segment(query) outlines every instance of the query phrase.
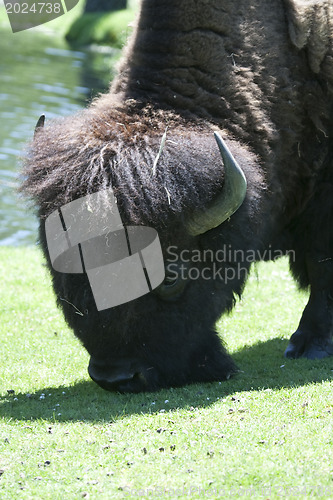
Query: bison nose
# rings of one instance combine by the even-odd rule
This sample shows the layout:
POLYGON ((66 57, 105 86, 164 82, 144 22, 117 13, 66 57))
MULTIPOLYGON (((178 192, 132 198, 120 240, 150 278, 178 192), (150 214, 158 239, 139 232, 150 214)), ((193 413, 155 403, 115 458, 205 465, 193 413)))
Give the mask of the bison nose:
POLYGON ((147 390, 147 380, 144 374, 145 370, 136 360, 125 359, 109 362, 101 361, 91 357, 88 368, 89 375, 99 386, 106 390, 124 392, 139 392, 147 390))

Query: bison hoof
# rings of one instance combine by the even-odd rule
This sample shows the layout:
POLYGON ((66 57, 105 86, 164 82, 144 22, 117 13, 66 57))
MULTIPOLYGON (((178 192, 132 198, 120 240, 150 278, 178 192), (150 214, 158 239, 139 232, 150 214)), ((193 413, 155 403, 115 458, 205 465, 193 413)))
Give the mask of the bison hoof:
POLYGON ((293 359, 302 357, 313 360, 316 359, 322 359, 329 356, 333 356, 333 342, 329 339, 311 339, 305 337, 301 332, 297 331, 291 338, 289 343, 286 349, 284 354, 286 358, 293 359))

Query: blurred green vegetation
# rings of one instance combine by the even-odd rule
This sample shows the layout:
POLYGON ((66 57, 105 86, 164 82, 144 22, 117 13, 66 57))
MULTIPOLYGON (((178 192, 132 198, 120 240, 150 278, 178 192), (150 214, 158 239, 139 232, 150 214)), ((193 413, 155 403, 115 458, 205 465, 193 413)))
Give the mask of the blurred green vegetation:
MULTIPOLYGON (((78 4, 70 11, 64 15, 49 22, 43 25, 33 28, 27 31, 42 31, 52 35, 56 34, 67 39, 71 43, 77 45, 85 45, 94 43, 111 45, 120 48, 124 45, 131 31, 130 23, 132 22, 139 7, 139 0, 130 0, 128 3, 128 9, 109 13, 84 13, 85 0, 80 0, 78 4)), ((10 30, 10 24, 4 6, 0 7, 0 30, 10 30)))
MULTIPOLYGON (((85 0, 80 0, 76 6, 66 14, 47 23, 43 25, 27 30, 27 32, 33 32, 31 31, 39 32, 41 31, 49 34, 54 36, 56 34, 63 37, 67 32, 74 21, 76 19, 83 13, 85 2, 85 0)), ((4 6, 0 6, 0 29, 11 29, 7 14, 4 6)), ((17 37, 21 32, 15 34, 17 37)))
POLYGON ((121 49, 126 42, 131 31, 130 23, 135 18, 135 11, 131 9, 124 10, 108 13, 87 13, 76 19, 71 26, 66 35, 66 40, 76 45, 86 45, 91 43, 108 44, 121 49))

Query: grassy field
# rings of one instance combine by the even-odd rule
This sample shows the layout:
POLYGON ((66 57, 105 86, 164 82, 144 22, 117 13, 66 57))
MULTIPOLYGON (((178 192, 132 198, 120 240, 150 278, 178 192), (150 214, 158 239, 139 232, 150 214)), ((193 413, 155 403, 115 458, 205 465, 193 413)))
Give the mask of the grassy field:
POLYGON ((242 372, 228 382, 197 385, 138 395, 107 394, 90 380, 87 373, 88 356, 68 328, 56 307, 48 276, 38 250, 0 248, 1 407, 0 444, 0 499, 37 499, 198 498, 333 498, 333 436, 332 429, 333 397, 332 384, 333 360, 315 361, 288 361, 283 358, 286 340, 296 327, 307 297, 299 293, 289 276, 286 261, 260 265, 250 278, 244 297, 231 316, 221 319, 218 327, 242 372))

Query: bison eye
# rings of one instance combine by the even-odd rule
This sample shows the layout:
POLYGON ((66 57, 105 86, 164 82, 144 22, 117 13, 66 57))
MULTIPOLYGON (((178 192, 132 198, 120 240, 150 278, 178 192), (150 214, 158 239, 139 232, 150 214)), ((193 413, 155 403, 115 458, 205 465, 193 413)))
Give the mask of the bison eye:
POLYGON ((176 285, 179 279, 177 276, 166 275, 164 281, 163 280, 163 285, 167 287, 172 287, 176 285))
POLYGON ((152 292, 163 300, 170 301, 176 300, 180 297, 184 290, 187 282, 181 274, 175 271, 170 271, 167 266, 166 270, 166 274, 163 282, 152 292))

